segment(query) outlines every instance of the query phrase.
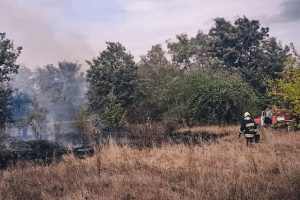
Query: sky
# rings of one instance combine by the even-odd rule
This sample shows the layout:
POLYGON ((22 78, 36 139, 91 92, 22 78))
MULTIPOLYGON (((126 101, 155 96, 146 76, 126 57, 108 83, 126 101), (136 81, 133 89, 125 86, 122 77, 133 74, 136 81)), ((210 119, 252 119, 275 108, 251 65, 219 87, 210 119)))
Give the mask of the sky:
POLYGON ((284 44, 294 43, 297 49, 300 50, 300 0, 173 0, 0 0, 0 32, 6 32, 8 38, 14 41, 15 46, 23 46, 23 51, 17 62, 27 67, 32 68, 49 64, 54 64, 60 61, 68 61, 77 62, 87 68, 85 61, 96 57, 106 46, 105 41, 121 42, 134 56, 136 60, 155 44, 164 44, 166 40, 173 40, 177 34, 186 33, 192 37, 199 31, 207 32, 214 25, 213 19, 217 17, 223 17, 231 21, 243 16, 253 19, 260 20, 261 24, 270 28, 270 35, 274 36, 284 44))

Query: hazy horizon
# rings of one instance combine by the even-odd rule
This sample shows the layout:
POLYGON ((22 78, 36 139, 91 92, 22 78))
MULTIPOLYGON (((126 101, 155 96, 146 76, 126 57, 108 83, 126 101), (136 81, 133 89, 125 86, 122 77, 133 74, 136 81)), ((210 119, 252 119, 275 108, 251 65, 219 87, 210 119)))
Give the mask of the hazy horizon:
POLYGON ((32 69, 38 66, 43 66, 47 64, 55 64, 59 61, 65 60, 74 62, 78 61, 85 68, 85 60, 89 60, 98 55, 100 51, 104 49, 106 41, 119 41, 138 59, 149 50, 151 46, 158 43, 163 44, 166 40, 175 38, 176 34, 185 33, 193 37, 199 30, 206 33, 213 24, 213 19, 217 17, 223 17, 231 21, 244 15, 251 19, 260 20, 262 26, 270 26, 270 35, 274 36, 284 44, 294 43, 297 49, 300 50, 300 42, 298 38, 300 34, 300 0, 255 0, 250 2, 245 0, 233 0, 229 1, 215 0, 206 0, 202 1, 192 0, 167 0, 105 0, 101 1, 93 0, 82 1, 70 0, 0 0, 1 11, 0 16, 0 32, 6 32, 8 38, 13 40, 16 46, 23 46, 23 51, 17 62, 32 69))

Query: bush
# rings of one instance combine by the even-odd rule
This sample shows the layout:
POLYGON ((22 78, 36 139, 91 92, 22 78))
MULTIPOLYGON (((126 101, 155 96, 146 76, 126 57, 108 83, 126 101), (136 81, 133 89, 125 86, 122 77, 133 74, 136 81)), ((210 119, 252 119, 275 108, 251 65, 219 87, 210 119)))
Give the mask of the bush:
POLYGON ((280 106, 282 106, 287 107, 292 109, 293 113, 296 117, 300 118, 300 62, 295 61, 291 60, 290 65, 287 61, 287 65, 285 69, 282 74, 282 78, 275 81, 271 83, 271 89, 269 93, 269 94, 272 98, 274 103, 280 106))
POLYGON ((112 92, 108 94, 106 98, 107 98, 108 103, 103 112, 103 113, 100 114, 100 117, 102 121, 107 127, 108 128, 119 128, 123 126, 125 122, 126 114, 126 110, 123 108, 122 108, 121 104, 117 102, 117 98, 112 92))
POLYGON ((207 69, 200 69, 202 70, 192 71, 174 83, 173 87, 170 91, 170 102, 171 108, 165 116, 165 118, 174 122, 174 116, 178 122, 183 119, 187 120, 192 124, 212 124, 237 123, 241 115, 244 111, 248 111, 252 113, 256 113, 256 106, 259 100, 255 92, 248 84, 244 82, 240 75, 230 72, 224 70, 214 71, 207 69))

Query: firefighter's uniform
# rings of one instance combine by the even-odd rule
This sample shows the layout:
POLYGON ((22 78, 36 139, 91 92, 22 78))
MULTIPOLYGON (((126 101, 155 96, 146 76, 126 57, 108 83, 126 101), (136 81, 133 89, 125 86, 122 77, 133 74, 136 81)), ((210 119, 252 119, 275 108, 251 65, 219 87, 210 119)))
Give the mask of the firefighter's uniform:
POLYGON ((249 142, 253 142, 257 134, 257 126, 253 119, 250 117, 250 113, 246 112, 244 115, 244 118, 241 124, 240 131, 239 130, 240 136, 243 133, 246 139, 248 145, 249 142))

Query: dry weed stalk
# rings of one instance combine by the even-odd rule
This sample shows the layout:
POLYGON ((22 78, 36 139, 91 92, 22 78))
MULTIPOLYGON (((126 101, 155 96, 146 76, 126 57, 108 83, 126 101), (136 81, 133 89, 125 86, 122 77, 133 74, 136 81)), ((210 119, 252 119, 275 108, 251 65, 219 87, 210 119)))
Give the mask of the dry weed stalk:
POLYGON ((240 139, 235 134, 222 139, 219 143, 205 144, 201 146, 168 145, 158 148, 140 150, 126 146, 121 147, 112 142, 107 146, 99 149, 94 157, 83 160, 79 160, 71 156, 66 157, 63 161, 46 167, 38 166, 31 166, 21 167, 0 172, 0 193, 1 199, 67 199, 203 199, 300 199, 300 133, 273 133, 266 131, 268 138, 251 148, 246 148, 244 140, 240 139))

